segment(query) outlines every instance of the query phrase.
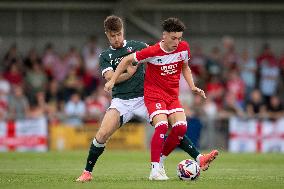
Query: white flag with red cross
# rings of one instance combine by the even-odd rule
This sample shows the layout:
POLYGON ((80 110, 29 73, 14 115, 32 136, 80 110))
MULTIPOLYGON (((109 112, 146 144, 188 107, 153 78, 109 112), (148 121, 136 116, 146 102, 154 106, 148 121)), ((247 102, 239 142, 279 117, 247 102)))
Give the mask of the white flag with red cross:
POLYGON ((242 119, 234 117, 229 120, 229 151, 232 152, 284 152, 284 118, 277 121, 262 121, 254 119, 242 119))
POLYGON ((48 149, 48 145, 47 138, 48 140, 47 122, 45 118, 40 118, 36 119, 29 119, 17 121, 0 122, 0 151, 47 151, 48 149))

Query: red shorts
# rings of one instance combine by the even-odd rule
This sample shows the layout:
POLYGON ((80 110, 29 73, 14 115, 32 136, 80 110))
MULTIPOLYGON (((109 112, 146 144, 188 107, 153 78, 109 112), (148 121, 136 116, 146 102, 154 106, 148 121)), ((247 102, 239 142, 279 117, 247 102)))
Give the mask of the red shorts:
POLYGON ((150 121, 152 121, 153 117, 159 114, 164 114, 169 115, 176 112, 184 112, 184 110, 181 105, 179 99, 171 99, 170 101, 166 101, 161 99, 154 99, 144 98, 145 104, 146 108, 147 106, 148 114, 149 112, 150 121))

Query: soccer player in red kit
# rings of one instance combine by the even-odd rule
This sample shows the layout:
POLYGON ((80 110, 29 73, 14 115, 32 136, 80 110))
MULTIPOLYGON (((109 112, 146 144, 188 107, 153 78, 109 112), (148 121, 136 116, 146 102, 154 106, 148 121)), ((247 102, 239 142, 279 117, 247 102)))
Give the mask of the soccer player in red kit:
MULTIPOLYGON (((195 86, 190 69, 188 65, 188 61, 190 57, 190 52, 188 43, 186 41, 182 41, 182 37, 185 26, 178 18, 168 18, 162 23, 163 31, 163 40, 140 51, 138 51, 125 57, 120 63, 111 79, 105 85, 105 90, 110 92, 114 85, 114 84, 118 77, 132 62, 147 63, 147 67, 145 75, 144 88, 144 99, 150 118, 151 122, 155 129, 151 142, 151 169, 149 180, 167 180, 168 178, 165 173, 164 168, 160 165, 164 160, 179 144, 186 132, 187 128, 186 116, 179 100, 179 86, 180 74, 182 73, 192 91, 205 98, 206 98, 204 91, 195 86), (166 140, 164 142, 164 137, 168 130, 168 125, 173 126, 166 140)), ((210 158, 213 160, 218 154, 218 150, 213 150, 210 154, 210 158)))

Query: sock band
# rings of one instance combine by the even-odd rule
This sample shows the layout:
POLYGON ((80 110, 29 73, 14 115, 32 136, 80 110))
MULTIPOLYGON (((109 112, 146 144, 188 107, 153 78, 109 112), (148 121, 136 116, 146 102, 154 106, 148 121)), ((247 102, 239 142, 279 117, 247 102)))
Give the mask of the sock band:
POLYGON ((101 144, 102 143, 97 143, 99 142, 95 139, 97 138, 94 138, 93 141, 94 146, 97 147, 105 147, 105 143, 101 144))

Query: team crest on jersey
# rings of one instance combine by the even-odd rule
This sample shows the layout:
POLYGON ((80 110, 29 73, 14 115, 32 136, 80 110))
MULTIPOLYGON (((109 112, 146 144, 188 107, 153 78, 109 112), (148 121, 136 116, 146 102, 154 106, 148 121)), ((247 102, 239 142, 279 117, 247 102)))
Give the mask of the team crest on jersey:
POLYGON ((183 59, 182 54, 180 53, 177 59, 180 61, 183 59))
POLYGON ((161 109, 162 107, 161 103, 156 103, 156 109, 161 109))
POLYGON ((127 52, 132 52, 132 47, 127 47, 127 52))

